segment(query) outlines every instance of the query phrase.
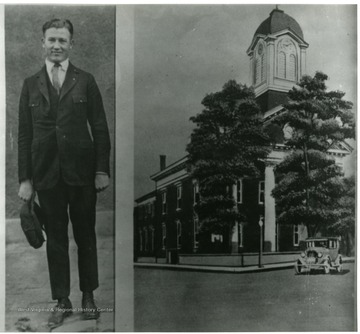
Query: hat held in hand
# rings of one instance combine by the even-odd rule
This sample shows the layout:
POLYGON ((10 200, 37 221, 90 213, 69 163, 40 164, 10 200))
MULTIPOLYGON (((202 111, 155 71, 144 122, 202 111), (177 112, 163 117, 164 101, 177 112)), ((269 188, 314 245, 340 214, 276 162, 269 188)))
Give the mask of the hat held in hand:
POLYGON ((34 197, 32 197, 31 200, 23 204, 21 208, 20 213, 21 226, 24 233, 29 243, 32 247, 36 249, 41 247, 45 240, 43 233, 44 225, 44 218, 41 209, 38 204, 34 202, 34 197))

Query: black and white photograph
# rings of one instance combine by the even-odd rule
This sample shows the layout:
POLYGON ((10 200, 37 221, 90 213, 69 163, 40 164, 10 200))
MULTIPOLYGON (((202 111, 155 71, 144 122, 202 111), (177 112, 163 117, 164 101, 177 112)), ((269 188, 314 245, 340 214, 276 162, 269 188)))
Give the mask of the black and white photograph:
POLYGON ((75 332, 114 331, 115 286, 114 273, 114 174, 115 72, 115 6, 5 5, 6 128, 6 285, 5 330, 11 332, 75 332))
POLYGON ((139 6, 135 8, 134 89, 135 174, 134 189, 134 275, 135 331, 156 332, 187 332, 356 331, 356 268, 355 199, 356 157, 355 124, 357 104, 357 7, 353 5, 167 5, 139 6))
POLYGON ((357 230, 356 226, 357 160, 357 4, 280 4, 146 3, 60 4, 0 4, 0 161, 0 187, 5 195, 0 198, 0 246, 0 331, 17 332, 357 332, 357 230))

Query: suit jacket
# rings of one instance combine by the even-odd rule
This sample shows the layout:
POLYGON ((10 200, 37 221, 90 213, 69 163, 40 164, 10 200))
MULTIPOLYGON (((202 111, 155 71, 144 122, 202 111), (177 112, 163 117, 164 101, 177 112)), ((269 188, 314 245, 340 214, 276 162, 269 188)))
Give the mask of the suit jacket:
POLYGON ((70 63, 66 75, 60 94, 58 107, 56 111, 50 110, 50 101, 47 83, 46 65, 38 73, 24 80, 19 105, 18 158, 19 178, 20 182, 28 179, 32 180, 35 190, 42 190, 54 187, 61 176, 67 184, 76 186, 93 185, 96 172, 104 172, 109 174, 109 165, 110 143, 108 128, 100 92, 92 75, 77 68, 70 63))

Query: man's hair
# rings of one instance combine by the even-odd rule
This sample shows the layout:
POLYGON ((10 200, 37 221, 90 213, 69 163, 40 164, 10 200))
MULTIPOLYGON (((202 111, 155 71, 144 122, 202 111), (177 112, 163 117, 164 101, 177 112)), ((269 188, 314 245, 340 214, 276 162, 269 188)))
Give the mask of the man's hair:
POLYGON ((55 18, 51 20, 44 23, 43 27, 42 28, 43 34, 44 36, 47 29, 54 28, 58 29, 61 28, 67 28, 72 38, 73 34, 73 26, 70 20, 66 19, 61 19, 55 18))

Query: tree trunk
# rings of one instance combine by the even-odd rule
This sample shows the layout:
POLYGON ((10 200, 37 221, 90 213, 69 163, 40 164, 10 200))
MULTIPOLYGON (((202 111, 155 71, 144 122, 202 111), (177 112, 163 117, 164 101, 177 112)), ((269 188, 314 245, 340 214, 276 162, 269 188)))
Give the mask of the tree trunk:
MULTIPOLYGON (((308 155, 307 146, 305 142, 304 145, 304 152, 305 168, 306 182, 309 176, 309 166, 308 155)), ((305 202, 306 208, 306 212, 307 218, 308 220, 309 214, 309 200, 310 202, 309 188, 307 183, 307 181, 305 186, 306 188, 306 204, 305 202)), ((307 221, 306 224, 308 231, 310 237, 312 237, 314 232, 309 221, 307 221)))

